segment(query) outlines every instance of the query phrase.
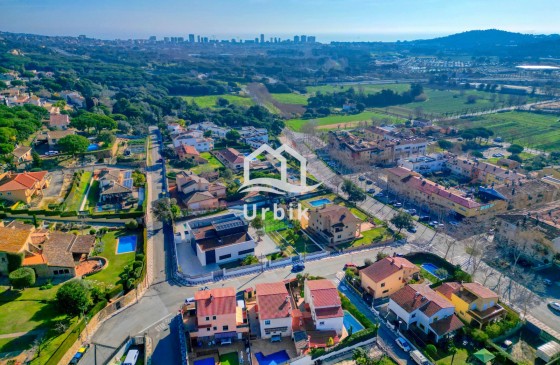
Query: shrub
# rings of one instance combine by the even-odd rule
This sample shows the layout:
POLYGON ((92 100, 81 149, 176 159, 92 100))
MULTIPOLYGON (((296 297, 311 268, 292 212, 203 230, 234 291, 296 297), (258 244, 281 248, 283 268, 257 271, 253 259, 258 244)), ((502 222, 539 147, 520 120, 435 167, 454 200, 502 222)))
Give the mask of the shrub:
POLYGON ((474 329, 471 334, 472 338, 477 342, 482 343, 486 342, 488 339, 488 335, 483 331, 479 329, 474 329))
POLYGON ((11 272, 20 268, 23 262, 23 254, 15 253, 7 253, 6 256, 7 256, 8 266, 8 271, 11 272))
POLYGON ((73 280, 66 283, 59 288, 56 295, 56 301, 59 311, 71 315, 77 315, 86 312, 88 308, 92 305, 92 301, 90 289, 84 280, 73 280))
POLYGON ((137 253, 135 256, 135 260, 137 261, 141 261, 143 262, 144 260, 144 256, 145 258, 144 254, 140 253, 137 253))
POLYGON ((437 348, 432 344, 427 344, 425 348, 426 352, 430 357, 435 358, 437 354, 437 348))
POLYGON ((23 268, 19 268, 13 271, 9 275, 9 279, 12 286, 17 289, 22 289, 34 285, 36 280, 35 273, 33 269, 24 267, 23 268))
POLYGON ((139 228, 137 227, 139 226, 137 221, 135 220, 131 220, 127 222, 125 226, 126 226, 127 229, 132 230, 139 228))
POLYGON ((91 235, 95 235, 96 233, 96 229, 90 229, 89 234, 91 235))

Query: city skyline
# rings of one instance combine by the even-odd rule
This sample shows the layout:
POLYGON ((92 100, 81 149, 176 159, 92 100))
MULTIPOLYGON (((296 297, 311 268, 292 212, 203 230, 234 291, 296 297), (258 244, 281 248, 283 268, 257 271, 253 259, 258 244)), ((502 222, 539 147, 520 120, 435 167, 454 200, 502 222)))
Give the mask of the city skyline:
POLYGON ((556 20, 560 14, 554 0, 544 0, 536 7, 522 0, 509 1, 506 8, 501 0, 488 1, 474 0, 467 2, 450 4, 441 0, 427 0, 419 7, 412 0, 380 1, 364 1, 350 0, 328 1, 309 0, 303 3, 290 0, 281 3, 264 0, 243 0, 233 3, 223 0, 216 0, 210 4, 193 1, 165 0, 155 5, 151 2, 140 0, 134 3, 134 8, 124 1, 72 2, 65 0, 28 1, 24 3, 0 0, 0 23, 4 32, 75 36, 83 34, 93 38, 110 39, 142 39, 154 35, 158 37, 172 36, 187 37, 191 33, 203 35, 212 39, 255 39, 264 34, 267 41, 270 37, 291 38, 295 35, 308 34, 316 35, 318 42, 343 41, 389 41, 431 38, 471 30, 493 28, 522 33, 548 34, 557 32, 556 20), (60 23, 61 15, 66 19, 60 23))

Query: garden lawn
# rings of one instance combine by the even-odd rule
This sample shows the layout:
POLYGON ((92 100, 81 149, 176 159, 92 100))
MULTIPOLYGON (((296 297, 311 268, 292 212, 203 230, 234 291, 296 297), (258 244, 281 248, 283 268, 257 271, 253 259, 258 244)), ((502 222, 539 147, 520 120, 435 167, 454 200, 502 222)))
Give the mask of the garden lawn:
POLYGON ((356 93, 362 91, 366 94, 378 93, 384 89, 388 89, 392 90, 396 92, 401 92, 406 91, 410 89, 410 83, 402 84, 393 83, 389 84, 358 84, 332 85, 310 86, 306 88, 308 94, 314 94, 318 92, 325 93, 341 92, 350 89, 351 87, 355 89, 356 93))
POLYGON ((239 358, 237 352, 233 352, 225 354, 219 356, 220 364, 223 365, 239 365, 239 358))
POLYGON ((386 228, 381 226, 382 227, 377 227, 367 231, 362 232, 362 237, 353 241, 344 243, 336 246, 342 249, 352 247, 357 247, 371 244, 371 243, 384 241, 392 236, 386 228))
POLYGON ((194 167, 190 170, 196 174, 199 174, 204 171, 212 170, 216 170, 224 166, 218 159, 209 152, 201 152, 200 156, 208 161, 208 163, 199 165, 194 167))
POLYGON ((87 277, 89 280, 93 280, 115 285, 119 284, 121 280, 119 276, 123 271, 125 266, 132 263, 135 258, 135 252, 116 254, 118 238, 122 236, 135 235, 137 236, 137 252, 141 252, 143 245, 143 235, 138 231, 119 230, 107 232, 102 238, 102 242, 104 243, 104 250, 98 255, 105 258, 108 260, 108 266, 99 272, 87 277))
POLYGON ((306 240, 307 236, 303 233, 299 234, 295 241, 287 239, 288 230, 282 230, 284 231, 278 232, 285 242, 286 242, 296 250, 298 254, 318 252, 322 249, 316 245, 311 239, 306 240))
POLYGON ((35 340, 36 336, 32 335, 27 335, 19 337, 11 338, 6 338, 0 339, 0 353, 7 352, 17 352, 26 350, 30 349, 33 345, 33 341, 35 340))
POLYGON ((227 94, 222 95, 211 95, 207 96, 187 97, 183 97, 183 99, 190 103, 190 102, 194 101, 197 105, 203 108, 217 108, 216 104, 218 99, 224 99, 235 105, 244 106, 248 107, 254 105, 252 98, 242 96, 227 94))
POLYGON ((453 357, 453 364, 468 364, 467 359, 469 355, 467 350, 465 349, 457 349, 455 356, 451 355, 445 357, 437 361, 436 360, 436 365, 451 365, 451 361, 453 357))
POLYGON ((526 147, 530 147, 545 151, 555 151, 560 149, 560 124, 558 116, 519 111, 491 114, 476 118, 463 119, 452 122, 451 125, 460 129, 483 127, 490 129, 494 132, 494 137, 502 137, 505 141, 522 145, 526 147))
POLYGON ((17 291, 9 290, 9 287, 0 286, 0 335, 21 332, 26 332, 39 329, 46 329, 54 323, 52 322, 63 319, 67 316, 59 314, 53 302, 59 285, 47 290, 41 290, 37 287, 29 288, 22 291, 17 291))
POLYGON ((292 119, 286 121, 286 126, 296 131, 300 131, 305 124, 312 120, 316 121, 318 126, 327 129, 332 129, 350 127, 355 127, 358 123, 363 121, 370 122, 373 118, 377 120, 383 120, 388 124, 400 124, 405 122, 405 119, 388 115, 377 111, 366 111, 358 114, 338 115, 331 115, 323 118, 309 119, 292 119))
POLYGON ((92 177, 92 172, 84 171, 81 176, 78 186, 73 186, 68 196, 65 201, 66 211, 78 211, 79 209, 92 177))
POLYGON ((275 94, 271 94, 272 98, 281 103, 288 104, 303 105, 307 105, 307 96, 305 95, 293 93, 273 93, 275 94))
POLYGON ((99 181, 97 180, 93 180, 87 197, 86 209, 91 208, 95 208, 99 200, 99 181))
POLYGON ((274 213, 271 211, 267 211, 265 214, 264 226, 265 230, 266 233, 274 231, 285 230, 288 226, 288 224, 286 220, 278 220, 274 218, 274 213))

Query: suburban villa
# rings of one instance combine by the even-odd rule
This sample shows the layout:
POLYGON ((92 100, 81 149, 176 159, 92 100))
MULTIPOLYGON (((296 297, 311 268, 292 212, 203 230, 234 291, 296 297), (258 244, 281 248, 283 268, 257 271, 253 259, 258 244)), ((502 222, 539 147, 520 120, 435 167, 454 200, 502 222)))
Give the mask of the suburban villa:
POLYGON ((208 180, 189 171, 181 171, 176 176, 176 183, 180 198, 189 210, 196 211, 212 210, 220 207, 219 199, 225 198, 226 194, 226 186, 218 182, 214 183, 210 183, 208 180))
POLYGON ((122 204, 133 195, 133 185, 132 172, 128 170, 111 169, 105 168, 99 172, 98 176, 100 192, 100 196, 99 199, 100 203, 109 204, 122 204))
POLYGON ((15 173, 7 172, 0 175, 0 199, 16 202, 21 201, 25 203, 30 203, 34 196, 42 194, 43 189, 48 188, 47 171, 39 171, 37 172, 29 172, 15 173))
POLYGON ((304 289, 305 295, 305 302, 309 307, 316 331, 328 331, 333 333, 330 337, 342 336, 343 326, 343 321, 344 315, 342 310, 340 297, 337 289, 331 281, 326 279, 319 280, 306 280, 304 289))
POLYGON ((349 209, 343 206, 335 205, 331 205, 309 210, 308 229, 319 236, 330 244, 337 244, 355 239, 360 236, 360 229, 361 221, 353 215, 349 209))
POLYGON ((417 278, 420 269, 415 265, 403 257, 386 257, 373 263, 359 272, 362 288, 374 298, 372 299, 377 299, 389 296, 401 289, 413 278, 417 278))
POLYGON ((390 296, 389 307, 390 314, 396 316, 398 323, 410 330, 417 330, 437 342, 443 338, 453 335, 456 330, 463 327, 463 323, 455 314, 455 308, 452 302, 438 294, 427 285, 423 284, 411 284, 407 285, 390 296))
POLYGON ((292 336, 292 307, 291 298, 283 282, 277 282, 275 283, 262 283, 256 285, 256 296, 257 306, 256 308, 260 325, 260 338, 267 339, 274 337, 292 336))
POLYGON ((221 150, 217 151, 214 153, 217 159, 221 161, 224 165, 233 170, 236 171, 243 169, 245 157, 242 153, 233 148, 228 148, 221 150))
POLYGON ((469 283, 447 282, 437 288, 436 292, 453 303, 455 307, 455 313, 466 322, 472 325, 473 324, 480 328, 493 321, 499 320, 505 316, 506 312, 504 308, 498 303, 499 299, 498 294, 478 283, 469 283))

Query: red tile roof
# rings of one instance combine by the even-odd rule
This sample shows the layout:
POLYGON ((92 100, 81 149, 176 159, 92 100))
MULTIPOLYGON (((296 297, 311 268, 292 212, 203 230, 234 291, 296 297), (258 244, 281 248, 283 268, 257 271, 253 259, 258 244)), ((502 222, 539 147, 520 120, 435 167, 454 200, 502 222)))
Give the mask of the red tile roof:
POLYGON ((221 288, 199 291, 195 292, 195 297, 197 312, 197 317, 229 314, 236 314, 236 302, 235 291, 231 286, 226 288, 221 288))
POLYGON ((66 126, 70 123, 69 116, 65 114, 50 114, 49 125, 52 126, 66 126))
POLYGON ((461 288, 461 284, 457 282, 447 282, 436 288, 436 292, 440 293, 444 296, 449 299, 451 299, 453 293, 457 292, 461 288))
POLYGON ((492 298, 497 298, 499 294, 497 294, 488 288, 478 283, 474 282, 472 283, 466 283, 462 284, 463 287, 478 297, 481 298, 487 299, 492 298))
POLYGON ((406 259, 401 257, 386 257, 361 270, 361 273, 369 278, 376 283, 382 281, 386 279, 395 273, 405 268, 412 269, 412 270, 419 271, 418 267, 406 259))
POLYGON ((23 172, 23 173, 7 175, 7 177, 0 182, 0 191, 4 191, 25 190, 30 189, 34 187, 36 183, 44 179, 47 174, 47 171, 40 171, 38 172, 23 172))
MULTIPOLYGON (((326 279, 322 279, 320 280, 307 280, 304 284, 308 286, 311 295, 310 299, 316 309, 323 308, 341 308, 341 303, 338 291, 332 282, 326 279)), ((342 310, 338 311, 326 311, 322 314, 325 315, 328 313, 333 316, 338 316, 337 314, 342 315, 342 310)))
POLYGON ((256 290, 257 302, 259 310, 259 316, 260 320, 280 318, 285 318, 290 316, 292 308, 290 298, 287 290, 285 284, 281 282, 275 283, 264 283, 256 285, 256 290))
POLYGON ((419 284, 409 284, 404 287, 390 296, 390 299, 398 305, 404 310, 410 313, 420 308, 426 315, 431 316, 439 311, 440 309, 454 307, 452 303, 439 295, 427 285, 419 284))
POLYGON ((341 306, 337 306, 339 307, 334 307, 316 308, 315 313, 317 319, 339 318, 344 316, 341 306))
POLYGON ((453 315, 437 320, 430 324, 430 327, 440 336, 450 333, 464 326, 461 320, 454 314, 453 315))
POLYGON ((233 148, 227 148, 216 152, 216 154, 218 154, 224 159, 233 164, 237 164, 245 162, 244 161, 244 155, 235 149, 233 148))

